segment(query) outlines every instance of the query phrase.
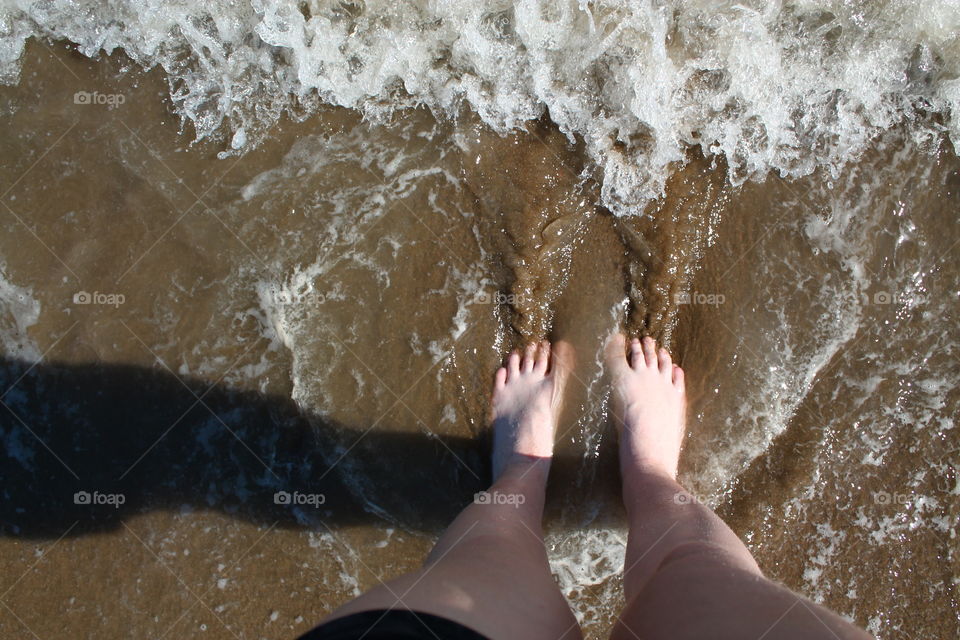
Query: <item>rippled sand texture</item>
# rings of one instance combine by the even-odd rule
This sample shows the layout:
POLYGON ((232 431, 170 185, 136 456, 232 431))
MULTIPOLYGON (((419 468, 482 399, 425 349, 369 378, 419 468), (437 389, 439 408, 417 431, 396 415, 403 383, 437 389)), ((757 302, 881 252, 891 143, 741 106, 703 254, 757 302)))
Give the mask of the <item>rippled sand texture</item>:
POLYGON ((645 217, 619 218, 597 204, 602 176, 581 143, 573 144, 545 119, 503 138, 468 112, 438 120, 424 110, 399 111, 384 125, 365 121, 349 110, 329 108, 299 124, 283 120, 254 152, 221 158, 218 141, 193 144, 171 109, 162 72, 141 72, 120 54, 92 61, 59 44, 30 41, 19 84, 0 89, 4 161, 0 167, 0 334, 4 348, 0 530, 0 635, 104 637, 293 637, 351 596, 418 564, 440 530, 488 479, 487 394, 496 365, 510 348, 543 335, 572 341, 579 353, 549 491, 548 544, 555 572, 590 637, 603 637, 619 608, 623 542, 613 430, 608 423, 599 351, 605 336, 618 327, 666 339, 688 372, 692 403, 682 480, 733 524, 769 575, 849 616, 881 638, 957 637, 958 376, 957 206, 960 201, 960 163, 947 146, 924 146, 895 128, 872 142, 866 154, 839 174, 729 184, 725 165, 691 151, 686 165, 671 164, 665 195, 648 206, 645 217), (122 104, 76 104, 77 90, 125 97, 122 104), (77 505, 79 491, 123 496, 123 504, 77 505), (323 496, 323 503, 276 504, 275 493, 323 496), (74 301, 79 291, 98 295, 89 305, 74 301))

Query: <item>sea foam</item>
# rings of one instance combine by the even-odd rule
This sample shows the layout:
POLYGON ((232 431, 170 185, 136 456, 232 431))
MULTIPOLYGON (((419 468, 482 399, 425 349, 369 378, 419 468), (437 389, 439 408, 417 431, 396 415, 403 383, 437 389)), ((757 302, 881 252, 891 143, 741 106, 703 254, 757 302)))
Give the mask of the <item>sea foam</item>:
POLYGON ((25 41, 32 36, 67 40, 88 57, 121 49, 143 67, 161 66, 167 73, 172 104, 201 139, 219 135, 228 154, 258 145, 284 113, 304 118, 323 104, 341 105, 378 120, 401 108, 424 104, 438 113, 455 114, 466 105, 499 132, 547 115, 571 138, 582 137, 589 156, 603 174, 603 202, 618 214, 636 213, 652 197, 660 194, 671 163, 682 162, 691 146, 723 159, 734 184, 772 170, 794 178, 823 167, 833 173, 864 150, 880 131, 905 122, 915 138, 960 140, 960 39, 960 3, 874 0, 589 2, 520 0, 414 0, 267 1, 263 0, 6 0, 0 10, 0 81, 17 82, 25 41))

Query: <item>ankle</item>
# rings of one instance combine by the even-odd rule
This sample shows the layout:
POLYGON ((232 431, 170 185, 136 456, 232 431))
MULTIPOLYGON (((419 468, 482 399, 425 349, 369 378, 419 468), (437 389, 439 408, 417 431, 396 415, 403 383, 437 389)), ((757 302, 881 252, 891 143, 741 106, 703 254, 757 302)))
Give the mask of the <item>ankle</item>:
POLYGON ((524 508, 541 508, 544 503, 547 482, 551 458, 538 458, 531 456, 523 456, 518 454, 509 459, 486 491, 486 498, 490 504, 508 504, 524 508))
POLYGON ((621 465, 622 490, 625 505, 629 508, 633 502, 647 502, 667 500, 674 500, 678 494, 688 492, 676 481, 676 476, 668 471, 653 465, 634 465, 628 467, 621 465))
POLYGON ((516 452, 512 452, 501 460, 494 460, 493 477, 494 484, 499 483, 504 477, 538 477, 543 476, 544 484, 550 467, 552 456, 539 456, 516 452))
POLYGON ((676 484, 677 474, 677 465, 671 465, 662 461, 651 459, 641 453, 622 445, 619 453, 621 474, 624 480, 636 478, 638 482, 643 482, 649 477, 664 479, 676 484))

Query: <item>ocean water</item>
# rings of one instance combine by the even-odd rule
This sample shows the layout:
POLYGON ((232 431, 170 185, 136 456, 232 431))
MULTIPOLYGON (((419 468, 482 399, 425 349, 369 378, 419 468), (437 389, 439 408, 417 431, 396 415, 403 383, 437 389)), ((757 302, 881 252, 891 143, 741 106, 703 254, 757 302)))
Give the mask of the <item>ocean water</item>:
POLYGON ((634 213, 662 189, 672 163, 683 162, 690 147, 724 158, 729 178, 736 184, 772 170, 789 177, 806 176, 819 167, 835 172, 867 148, 876 134, 901 122, 911 122, 910 137, 920 140, 960 135, 955 113, 960 107, 960 55, 956 39, 960 8, 956 2, 546 2, 486 2, 164 2, 8 2, 3 10, 0 76, 7 83, 18 79, 24 44, 29 37, 64 38, 87 57, 121 50, 141 67, 164 69, 173 106, 199 140, 218 133, 236 153, 258 144, 284 114, 303 119, 325 104, 355 109, 377 121, 399 110, 420 105, 447 116, 468 108, 499 133, 546 115, 571 141, 580 140, 589 159, 603 170, 603 204, 619 214, 634 213))
POLYGON ((492 373, 509 349, 544 336, 573 343, 578 365, 560 427, 547 511, 547 544, 555 574, 589 637, 603 637, 623 604, 619 579, 625 535, 600 348, 612 330, 653 334, 668 344, 688 373, 691 407, 680 479, 744 537, 766 574, 851 618, 880 638, 955 637, 960 631, 957 546, 958 271, 960 4, 953 2, 638 3, 438 2, 10 2, 0 8, 1 131, 0 341, 3 345, 2 492, 3 635, 49 635, 67 627, 81 637, 206 636, 292 637, 352 596, 420 563, 439 531, 489 478, 487 404, 492 373), (77 492, 115 497, 99 505, 77 502, 77 492), (301 503, 276 503, 277 492, 316 497, 301 503))

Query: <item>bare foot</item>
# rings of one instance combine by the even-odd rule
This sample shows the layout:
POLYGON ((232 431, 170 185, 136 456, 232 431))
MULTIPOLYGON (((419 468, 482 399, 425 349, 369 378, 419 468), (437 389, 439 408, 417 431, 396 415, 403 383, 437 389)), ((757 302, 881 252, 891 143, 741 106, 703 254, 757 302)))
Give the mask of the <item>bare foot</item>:
POLYGON ((538 458, 552 458, 555 429, 565 384, 570 368, 572 349, 568 343, 558 342, 551 354, 551 345, 547 340, 538 344, 529 344, 522 357, 517 351, 511 352, 506 366, 500 368, 496 374, 492 402, 492 420, 494 432, 493 475, 495 481, 511 463, 538 458))
POLYGON ((614 417, 620 437, 621 461, 624 470, 632 468, 666 474, 676 480, 678 462, 684 433, 686 399, 684 388, 684 375, 682 369, 673 363, 668 352, 662 348, 658 350, 653 338, 633 339, 629 345, 629 362, 626 353, 628 349, 624 336, 618 333, 609 340, 606 347, 606 360, 613 377, 613 401, 614 417))

